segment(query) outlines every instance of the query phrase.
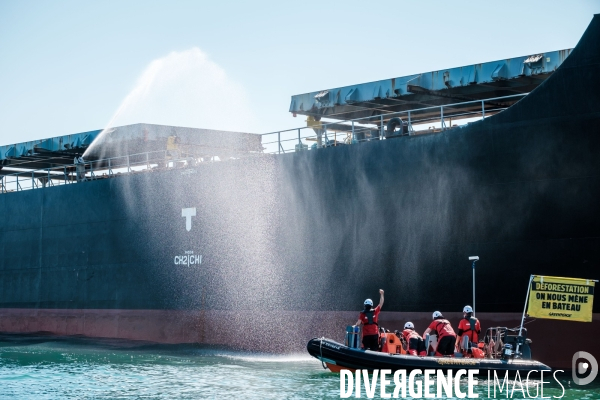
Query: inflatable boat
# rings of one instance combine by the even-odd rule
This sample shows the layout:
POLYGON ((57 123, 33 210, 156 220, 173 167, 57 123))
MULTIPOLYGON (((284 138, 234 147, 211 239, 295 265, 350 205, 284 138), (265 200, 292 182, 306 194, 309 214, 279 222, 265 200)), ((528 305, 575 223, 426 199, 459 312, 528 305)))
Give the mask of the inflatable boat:
MULTIPOLYGON (((463 369, 472 370, 479 370, 479 374, 484 374, 493 370, 501 372, 507 371, 510 373, 534 371, 551 371, 550 367, 540 362, 531 359, 530 341, 523 336, 510 336, 511 329, 499 327, 488 329, 482 346, 485 350, 480 357, 473 356, 474 352, 466 350, 451 357, 420 356, 407 354, 398 333, 381 333, 381 351, 362 350, 358 344, 357 335, 353 338, 347 334, 345 344, 326 338, 313 338, 308 342, 307 347, 308 353, 321 361, 325 367, 334 372, 338 372, 343 369, 358 370, 388 369, 394 371, 398 370, 431 369, 456 370, 463 369)), ((435 348, 435 343, 428 343, 427 349, 435 348)))

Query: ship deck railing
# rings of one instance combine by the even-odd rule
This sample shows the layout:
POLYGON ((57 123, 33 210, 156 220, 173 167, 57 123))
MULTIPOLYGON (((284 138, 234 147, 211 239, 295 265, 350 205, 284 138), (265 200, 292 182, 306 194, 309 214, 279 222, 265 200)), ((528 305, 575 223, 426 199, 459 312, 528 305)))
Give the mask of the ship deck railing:
POLYGON ((177 168, 185 168, 197 164, 199 160, 184 153, 176 154, 171 150, 162 150, 100 159, 42 169, 28 170, 23 168, 13 167, 9 172, 3 170, 4 175, 0 177, 0 193, 5 193, 84 182, 115 177, 123 175, 177 168))
MULTIPOLYGON (((474 121, 481 120, 504 110, 526 94, 514 95, 422 108, 343 121, 321 121, 308 126, 262 134, 263 152, 249 152, 244 156, 259 156, 267 154, 284 154, 300 151, 308 151, 344 145, 352 145, 375 140, 388 140, 394 138, 436 133, 455 128, 474 121), (400 118, 404 127, 403 131, 390 135, 386 130, 386 123, 393 118, 400 118)), ((82 164, 60 165, 48 168, 32 170, 17 164, 8 169, 0 170, 0 193, 14 192, 104 179, 130 174, 150 172, 176 168, 186 168, 209 162, 222 161, 217 157, 199 157, 179 151, 161 150, 86 161, 82 164)))
POLYGON ((519 94, 454 103, 383 114, 341 121, 322 119, 319 124, 312 121, 312 125, 303 127, 271 132, 263 134, 262 143, 266 153, 279 154, 330 147, 353 144, 375 140, 383 140, 400 137, 435 133, 456 127, 494 115, 513 105, 517 101, 526 96, 528 92, 519 94), (405 132, 401 132, 391 135, 386 132, 386 123, 393 118, 400 118, 405 127, 405 132))

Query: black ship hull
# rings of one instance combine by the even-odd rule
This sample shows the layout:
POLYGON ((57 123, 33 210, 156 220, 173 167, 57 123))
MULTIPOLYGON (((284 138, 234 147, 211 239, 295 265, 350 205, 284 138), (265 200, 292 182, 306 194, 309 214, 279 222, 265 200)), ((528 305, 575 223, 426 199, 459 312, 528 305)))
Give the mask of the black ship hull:
MULTIPOLYGON (((328 312, 334 315, 360 307, 364 298, 375 296, 379 288, 386 289, 385 311, 413 312, 422 317, 435 310, 458 311, 471 302, 471 267, 467 256, 478 255, 477 284, 477 313, 517 315, 522 310, 530 274, 596 278, 600 265, 600 96, 600 17, 596 15, 577 47, 556 72, 528 96, 503 112, 482 121, 437 133, 275 156, 267 155, 166 171, 154 171, 70 185, 0 195, 0 208, 5 212, 0 228, 1 331, 19 332, 49 330, 136 338, 210 340, 189 334, 211 312, 210 324, 218 324, 221 315, 250 320, 252 315, 267 315, 259 327, 250 324, 256 336, 294 328, 295 315, 328 312), (81 328, 82 316, 97 313, 93 328, 81 328), (118 324, 110 316, 131 314, 130 322, 118 324), (188 333, 169 333, 167 326, 175 321, 182 321, 177 329, 188 333), (161 330, 162 334, 144 336, 148 328, 161 330), (195 216, 183 217, 184 209, 195 208, 195 216), (277 319, 285 314, 286 327, 277 319)), ((596 332, 600 332, 598 322, 591 323, 596 332)))

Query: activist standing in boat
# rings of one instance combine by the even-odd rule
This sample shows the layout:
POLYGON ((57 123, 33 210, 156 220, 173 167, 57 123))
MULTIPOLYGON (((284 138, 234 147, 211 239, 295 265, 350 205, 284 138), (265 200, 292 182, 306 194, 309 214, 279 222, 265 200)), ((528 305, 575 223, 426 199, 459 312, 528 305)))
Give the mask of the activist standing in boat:
POLYGON ((384 289, 379 289, 380 297, 378 306, 373 309, 373 301, 367 298, 364 302, 364 310, 359 314, 359 318, 355 325, 363 324, 364 326, 362 333, 363 337, 362 341, 364 349, 367 350, 379 351, 378 315, 384 302, 384 289))

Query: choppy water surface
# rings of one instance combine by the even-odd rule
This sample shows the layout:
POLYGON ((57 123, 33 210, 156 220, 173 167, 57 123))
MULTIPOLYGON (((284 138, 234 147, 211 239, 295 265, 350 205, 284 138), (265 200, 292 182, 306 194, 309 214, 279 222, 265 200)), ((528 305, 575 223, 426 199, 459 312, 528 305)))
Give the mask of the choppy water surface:
MULTIPOLYGON (((340 383, 339 375, 325 371, 317 360, 307 355, 265 355, 216 349, 190 345, 180 346, 152 345, 134 342, 104 341, 85 339, 60 339, 44 337, 0 336, 0 398, 37 399, 76 398, 116 399, 121 398, 175 398, 182 399, 238 397, 248 399, 310 399, 339 398, 340 383)), ((582 390, 569 385, 569 380, 566 376, 562 382, 566 389, 565 399, 600 399, 600 388, 596 385, 582 390)), ((544 396, 559 396, 563 391, 556 385, 544 391, 544 396)), ((486 381, 482 381, 478 392, 483 399, 487 397, 486 381)), ((516 392, 514 398, 520 398, 516 392)))

